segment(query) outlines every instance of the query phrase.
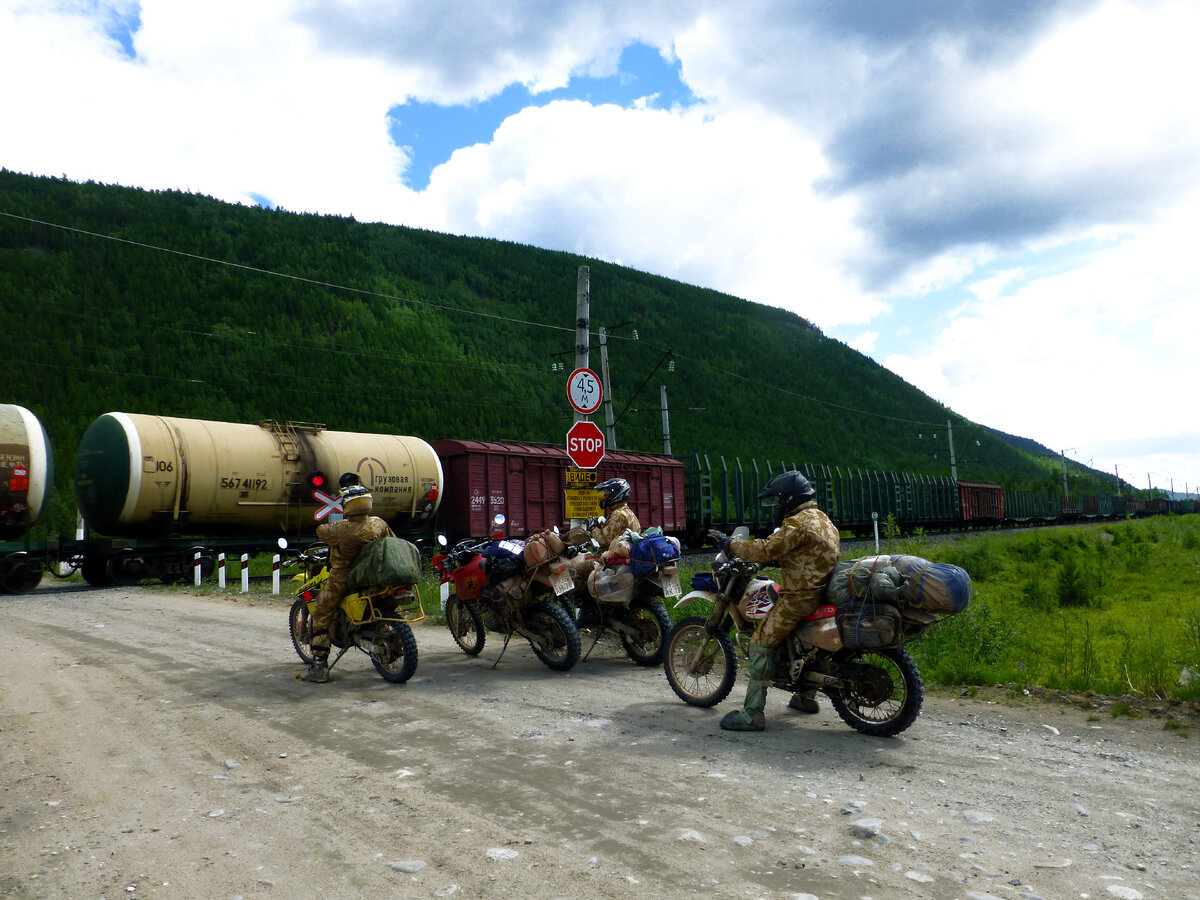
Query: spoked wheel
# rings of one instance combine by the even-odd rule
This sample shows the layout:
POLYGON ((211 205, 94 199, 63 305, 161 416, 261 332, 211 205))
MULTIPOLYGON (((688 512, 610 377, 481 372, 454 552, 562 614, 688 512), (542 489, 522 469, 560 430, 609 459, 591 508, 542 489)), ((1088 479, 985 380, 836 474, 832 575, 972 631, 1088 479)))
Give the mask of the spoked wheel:
POLYGON ((656 666, 662 663, 665 640, 673 627, 669 614, 661 601, 655 598, 638 597, 631 602, 628 611, 621 614, 622 623, 633 626, 637 634, 632 636, 623 631, 618 632, 623 647, 628 656, 637 664, 643 666, 656 666))
POLYGON ((565 671, 573 667, 581 655, 581 641, 577 627, 563 608, 556 603, 541 601, 530 606, 525 618, 526 630, 533 635, 531 646, 535 654, 550 670, 565 671))
POLYGON ((486 636, 486 632, 481 615, 474 603, 461 600, 455 592, 448 597, 445 611, 447 623, 451 634, 457 645, 467 654, 473 656, 478 655, 483 649, 486 636))
POLYGON ((298 598, 293 604, 290 611, 290 629, 293 646, 302 661, 307 665, 315 662, 311 650, 312 630, 307 601, 298 598))
POLYGON ((374 626, 377 630, 373 648, 369 655, 376 670, 384 679, 392 683, 403 683, 410 679, 416 670, 418 662, 417 642, 411 628, 407 623, 396 620, 384 620, 374 626))
POLYGON ((906 650, 897 648, 871 651, 843 651, 836 661, 858 667, 860 674, 842 688, 830 688, 827 692, 834 708, 846 723, 861 733, 876 736, 893 736, 907 729, 917 719, 923 700, 923 681, 919 671, 906 650))
POLYGON ((715 706, 728 696, 736 679, 737 663, 732 643, 728 635, 721 631, 710 635, 706 629, 707 617, 697 616, 680 620, 667 637, 664 654, 664 667, 668 681, 676 694, 688 705, 703 708, 715 706))

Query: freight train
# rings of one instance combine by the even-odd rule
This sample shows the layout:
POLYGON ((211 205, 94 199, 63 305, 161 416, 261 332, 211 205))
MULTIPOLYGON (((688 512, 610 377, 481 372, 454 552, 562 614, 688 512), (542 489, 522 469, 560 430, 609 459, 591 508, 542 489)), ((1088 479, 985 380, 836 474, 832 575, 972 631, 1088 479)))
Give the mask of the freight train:
POLYGON ((82 524, 75 534, 34 541, 30 531, 46 508, 54 477, 54 453, 45 428, 27 408, 0 404, 0 590, 19 594, 37 587, 45 571, 61 574, 79 571, 90 585, 133 584, 148 578, 170 584, 196 572, 208 578, 220 553, 273 552, 282 536, 292 543, 312 540, 318 517, 328 511, 340 473, 353 471, 375 496, 375 510, 396 532, 419 542, 440 531, 452 539, 485 535, 494 515, 503 512, 515 537, 570 524, 567 491, 620 475, 632 484, 631 504, 639 519, 698 546, 708 529, 747 525, 757 535, 774 527, 755 495, 772 474, 791 468, 802 470, 816 488, 818 501, 845 533, 864 535, 888 520, 907 534, 916 528, 941 530, 1197 511, 1196 501, 1142 500, 1116 495, 1064 496, 933 476, 867 471, 790 462, 758 463, 611 451, 591 473, 574 471, 564 447, 461 439, 427 442, 418 437, 331 431, 318 424, 266 422, 241 424, 115 412, 100 415, 82 436, 74 462, 74 493, 82 524))

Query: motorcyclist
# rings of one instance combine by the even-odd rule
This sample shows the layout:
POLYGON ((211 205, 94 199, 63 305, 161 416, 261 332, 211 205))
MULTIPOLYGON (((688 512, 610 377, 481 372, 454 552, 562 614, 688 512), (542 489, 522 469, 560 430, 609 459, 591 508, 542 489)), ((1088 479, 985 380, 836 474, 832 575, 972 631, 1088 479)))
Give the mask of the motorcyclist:
MULTIPOLYGON (((615 477, 596 484, 593 489, 601 494, 601 505, 604 510, 604 521, 588 520, 587 527, 589 534, 596 540, 602 554, 610 549, 611 543, 629 530, 640 534, 642 526, 628 502, 631 495, 631 486, 625 478, 615 477)), ((599 608, 593 598, 587 596, 580 602, 579 627, 592 627, 600 622, 599 608)), ((599 568, 603 563, 598 559, 595 564, 599 568)))
MULTIPOLYGON (((799 622, 812 613, 820 603, 824 587, 838 560, 840 549, 840 533, 825 513, 818 508, 813 487, 800 472, 791 469, 771 478, 757 496, 764 505, 774 505, 777 530, 768 538, 756 540, 733 539, 718 530, 708 534, 726 554, 751 562, 777 564, 781 570, 779 600, 755 630, 748 645, 748 684, 743 708, 726 715, 719 724, 723 729, 741 731, 762 731, 765 727, 764 711, 767 691, 775 665, 777 649, 799 622)), ((817 712, 815 691, 802 691, 793 695, 788 707, 802 712, 817 712)))
POLYGON ((604 510, 605 521, 601 523, 589 523, 589 531, 597 541, 602 551, 608 550, 611 543, 627 531, 641 532, 641 524, 628 502, 631 492, 630 484, 625 478, 615 477, 599 483, 592 489, 602 494, 601 503, 604 510))
POLYGON ((367 488, 343 476, 341 495, 344 518, 340 521, 321 524, 317 529, 317 538, 329 546, 329 576, 314 603, 311 621, 312 629, 311 647, 314 660, 306 671, 297 676, 302 680, 321 684, 329 680, 328 658, 331 646, 329 629, 334 613, 348 589, 347 575, 365 544, 395 535, 383 519, 372 515, 373 497, 367 488))

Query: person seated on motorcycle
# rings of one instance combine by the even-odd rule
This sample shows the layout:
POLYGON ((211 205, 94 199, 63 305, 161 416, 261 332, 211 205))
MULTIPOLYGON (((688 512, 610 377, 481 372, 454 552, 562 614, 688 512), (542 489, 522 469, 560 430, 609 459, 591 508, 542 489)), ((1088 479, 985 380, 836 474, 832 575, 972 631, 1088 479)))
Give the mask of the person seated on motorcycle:
POLYGON ((373 499, 369 490, 357 483, 348 483, 344 475, 341 493, 344 518, 340 521, 323 523, 317 529, 317 538, 329 546, 329 575, 314 603, 311 621, 313 663, 298 677, 308 682, 323 683, 329 680, 328 658, 331 647, 329 629, 335 612, 348 589, 347 575, 365 544, 395 535, 383 519, 372 515, 373 499))
POLYGON ((606 551, 614 540, 629 530, 641 534, 641 525, 636 515, 628 504, 628 500, 631 495, 631 487, 626 479, 617 477, 605 480, 592 489, 602 494, 601 503, 604 510, 605 521, 601 524, 589 520, 589 531, 599 544, 601 551, 606 551))
MULTIPOLYGON (((795 470, 784 472, 770 479, 758 495, 764 505, 774 505, 777 530, 765 539, 751 540, 732 539, 717 530, 708 533, 726 554, 751 562, 776 564, 781 570, 779 600, 754 631, 748 646, 748 683, 743 709, 729 713, 719 722, 722 729, 741 731, 762 731, 765 727, 764 713, 767 691, 775 666, 777 650, 797 625, 820 605, 824 588, 840 556, 840 531, 817 506, 814 489, 805 476, 795 470)), ((815 690, 804 690, 793 695, 788 707, 802 712, 817 712, 815 690)))

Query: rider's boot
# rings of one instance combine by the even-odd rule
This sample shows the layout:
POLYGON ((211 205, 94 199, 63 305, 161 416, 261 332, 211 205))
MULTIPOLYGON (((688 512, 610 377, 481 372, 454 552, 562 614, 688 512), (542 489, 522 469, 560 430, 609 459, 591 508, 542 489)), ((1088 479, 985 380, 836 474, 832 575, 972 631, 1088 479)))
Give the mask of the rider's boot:
POLYGON ((314 634, 312 638, 311 649, 314 660, 309 665, 306 671, 297 674, 297 679, 312 683, 327 683, 330 679, 329 672, 328 657, 330 650, 329 638, 326 632, 322 634, 314 634))
POLYGON ((751 642, 748 645, 748 661, 747 668, 748 682, 744 704, 742 709, 728 714, 720 721, 720 727, 726 730, 741 731, 761 731, 765 729, 765 717, 764 712, 768 687, 775 663, 775 648, 751 642))
POLYGON ((789 709, 808 714, 815 714, 819 712, 820 708, 816 698, 816 688, 808 688, 801 691, 798 691, 793 694, 788 705, 789 709))

